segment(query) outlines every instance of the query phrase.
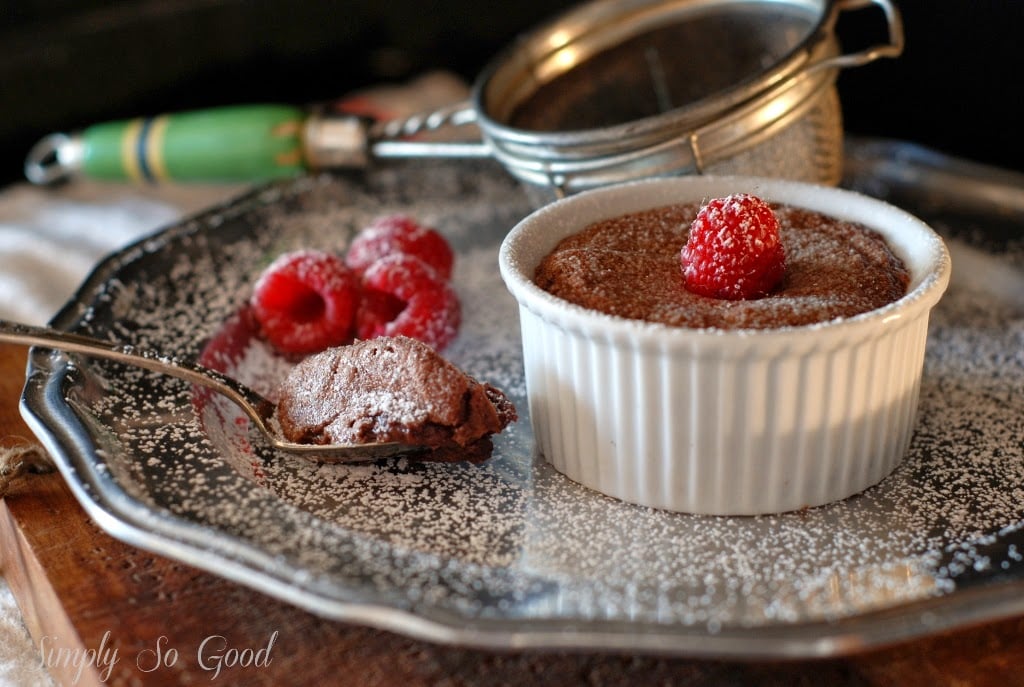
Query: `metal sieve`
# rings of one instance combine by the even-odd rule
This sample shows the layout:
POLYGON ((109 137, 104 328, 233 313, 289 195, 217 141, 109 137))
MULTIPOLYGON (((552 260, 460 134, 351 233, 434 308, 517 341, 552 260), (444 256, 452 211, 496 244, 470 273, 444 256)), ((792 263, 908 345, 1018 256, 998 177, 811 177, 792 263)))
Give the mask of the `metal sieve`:
POLYGON ((899 55, 904 45, 900 15, 888 0, 598 0, 575 8, 518 39, 480 74, 468 102, 425 117, 386 123, 372 132, 376 156, 475 154, 493 156, 512 174, 542 195, 563 195, 602 185, 644 177, 693 173, 735 173, 789 178, 835 185, 841 176, 843 129, 836 79, 839 69, 899 55), (835 31, 840 13, 877 5, 885 14, 888 42, 843 55, 835 31), (477 149, 399 140, 417 132, 450 123, 476 122, 483 142, 477 149))
POLYGON ((404 119, 376 123, 326 110, 311 115, 291 106, 254 106, 132 120, 95 126, 78 135, 53 134, 30 151, 25 175, 36 183, 48 183, 77 172, 108 178, 181 179, 265 178, 315 169, 365 166, 375 158, 418 157, 493 157, 526 186, 537 204, 584 189, 645 177, 709 172, 782 177, 835 185, 841 179, 843 130, 835 82, 840 69, 899 55, 903 47, 902 23, 890 0, 597 0, 582 4, 527 33, 497 56, 479 75, 467 101, 404 119), (879 7, 886 20, 887 42, 843 54, 835 29, 842 12, 879 7), (470 131, 455 125, 476 124, 470 131), (458 135, 472 131, 469 141, 458 135))

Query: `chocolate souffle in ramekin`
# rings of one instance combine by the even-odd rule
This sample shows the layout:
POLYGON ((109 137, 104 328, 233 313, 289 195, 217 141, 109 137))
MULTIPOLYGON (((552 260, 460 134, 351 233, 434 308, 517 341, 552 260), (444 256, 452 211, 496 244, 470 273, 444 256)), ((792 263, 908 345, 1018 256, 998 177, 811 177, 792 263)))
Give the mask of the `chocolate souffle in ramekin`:
POLYGON ((849 191, 795 182, 753 178, 682 177, 624 184, 572 196, 535 211, 511 231, 499 252, 502 277, 519 303, 530 415, 539 451, 556 469, 583 485, 630 502, 691 513, 760 514, 817 506, 855 494, 885 478, 903 458, 913 429, 930 311, 949 283, 950 261, 942 240, 921 221, 891 205, 849 191), (785 271, 770 292, 733 300, 694 293, 687 286, 679 256, 697 211, 712 199, 747 193, 768 202, 778 219, 778 234, 785 252, 785 271))

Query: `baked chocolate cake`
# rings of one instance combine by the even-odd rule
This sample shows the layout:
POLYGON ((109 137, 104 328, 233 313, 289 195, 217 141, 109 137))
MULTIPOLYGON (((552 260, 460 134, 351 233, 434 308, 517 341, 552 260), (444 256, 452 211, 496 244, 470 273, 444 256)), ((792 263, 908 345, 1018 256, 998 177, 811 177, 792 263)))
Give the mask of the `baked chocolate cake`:
POLYGON ((794 207, 775 204, 771 205, 779 223, 779 234, 786 253, 786 272, 780 286, 762 299, 726 300, 693 294, 686 287, 678 256, 701 204, 688 202, 602 220, 565 239, 538 265, 534 280, 540 288, 577 305, 621 317, 694 328, 759 329, 806 325, 855 315, 879 308, 905 295, 909 281, 909 272, 878 233, 855 223, 794 207))
POLYGON ((336 443, 347 444, 394 442, 425 447, 422 460, 480 462, 490 457, 492 449, 491 437, 517 419, 516 409, 503 392, 490 385, 478 382, 423 343, 408 337, 380 337, 326 350, 305 359, 294 368, 279 389, 277 416, 283 435, 293 442, 320 444, 336 443))

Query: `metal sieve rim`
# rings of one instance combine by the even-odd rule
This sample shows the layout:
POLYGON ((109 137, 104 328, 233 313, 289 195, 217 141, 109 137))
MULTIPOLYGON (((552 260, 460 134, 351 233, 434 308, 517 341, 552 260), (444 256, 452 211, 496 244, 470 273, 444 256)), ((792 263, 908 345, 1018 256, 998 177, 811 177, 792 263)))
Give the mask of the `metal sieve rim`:
POLYGON ((701 173, 708 167, 755 147, 782 130, 799 123, 825 91, 834 91, 835 70, 829 72, 801 75, 736 108, 731 112, 688 133, 663 137, 641 147, 624 147, 615 151, 592 152, 589 156, 567 157, 556 153, 547 158, 539 156, 536 149, 519 149, 491 140, 492 154, 505 168, 522 181, 539 186, 550 186, 568 193, 631 179, 689 171, 701 173))
POLYGON ((592 0, 565 13, 521 37, 487 65, 474 84, 471 99, 479 124, 493 138, 525 145, 575 146, 597 141, 615 141, 640 138, 666 131, 685 131, 711 120, 808 68, 819 58, 818 47, 821 42, 834 42, 833 25, 842 2, 830 0, 603 0, 592 0), (585 129, 549 131, 519 128, 507 123, 511 111, 556 77, 568 73, 604 50, 649 30, 695 20, 717 9, 785 6, 808 16, 808 32, 787 53, 733 85, 687 104, 621 124, 585 129), (567 59, 559 65, 562 54, 584 56, 576 62, 567 59))

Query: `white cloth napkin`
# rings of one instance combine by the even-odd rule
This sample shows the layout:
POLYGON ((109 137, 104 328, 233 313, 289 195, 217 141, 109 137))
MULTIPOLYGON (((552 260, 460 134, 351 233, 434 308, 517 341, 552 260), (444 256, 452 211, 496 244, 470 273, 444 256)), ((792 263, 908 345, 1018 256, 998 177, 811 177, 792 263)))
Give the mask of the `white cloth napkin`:
MULTIPOLYGON (((79 181, 51 190, 18 184, 0 191, 0 318, 44 325, 74 294, 77 288, 100 258, 187 215, 226 200, 246 190, 242 185, 143 187, 79 181)), ((40 652, 29 635, 9 585, 0 576, 0 687, 26 687, 53 684, 42 664, 40 652)))
POLYGON ((71 296, 98 260, 113 251, 186 215, 229 198, 246 188, 237 185, 145 187, 78 181, 55 189, 45 189, 23 184, 14 185, 0 193, 0 317, 32 324, 45 324, 71 296))
POLYGON ((6 583, 0 577, 0 685, 14 687, 41 687, 53 684, 48 674, 41 666, 40 654, 36 649, 26 629, 12 593, 6 583))

